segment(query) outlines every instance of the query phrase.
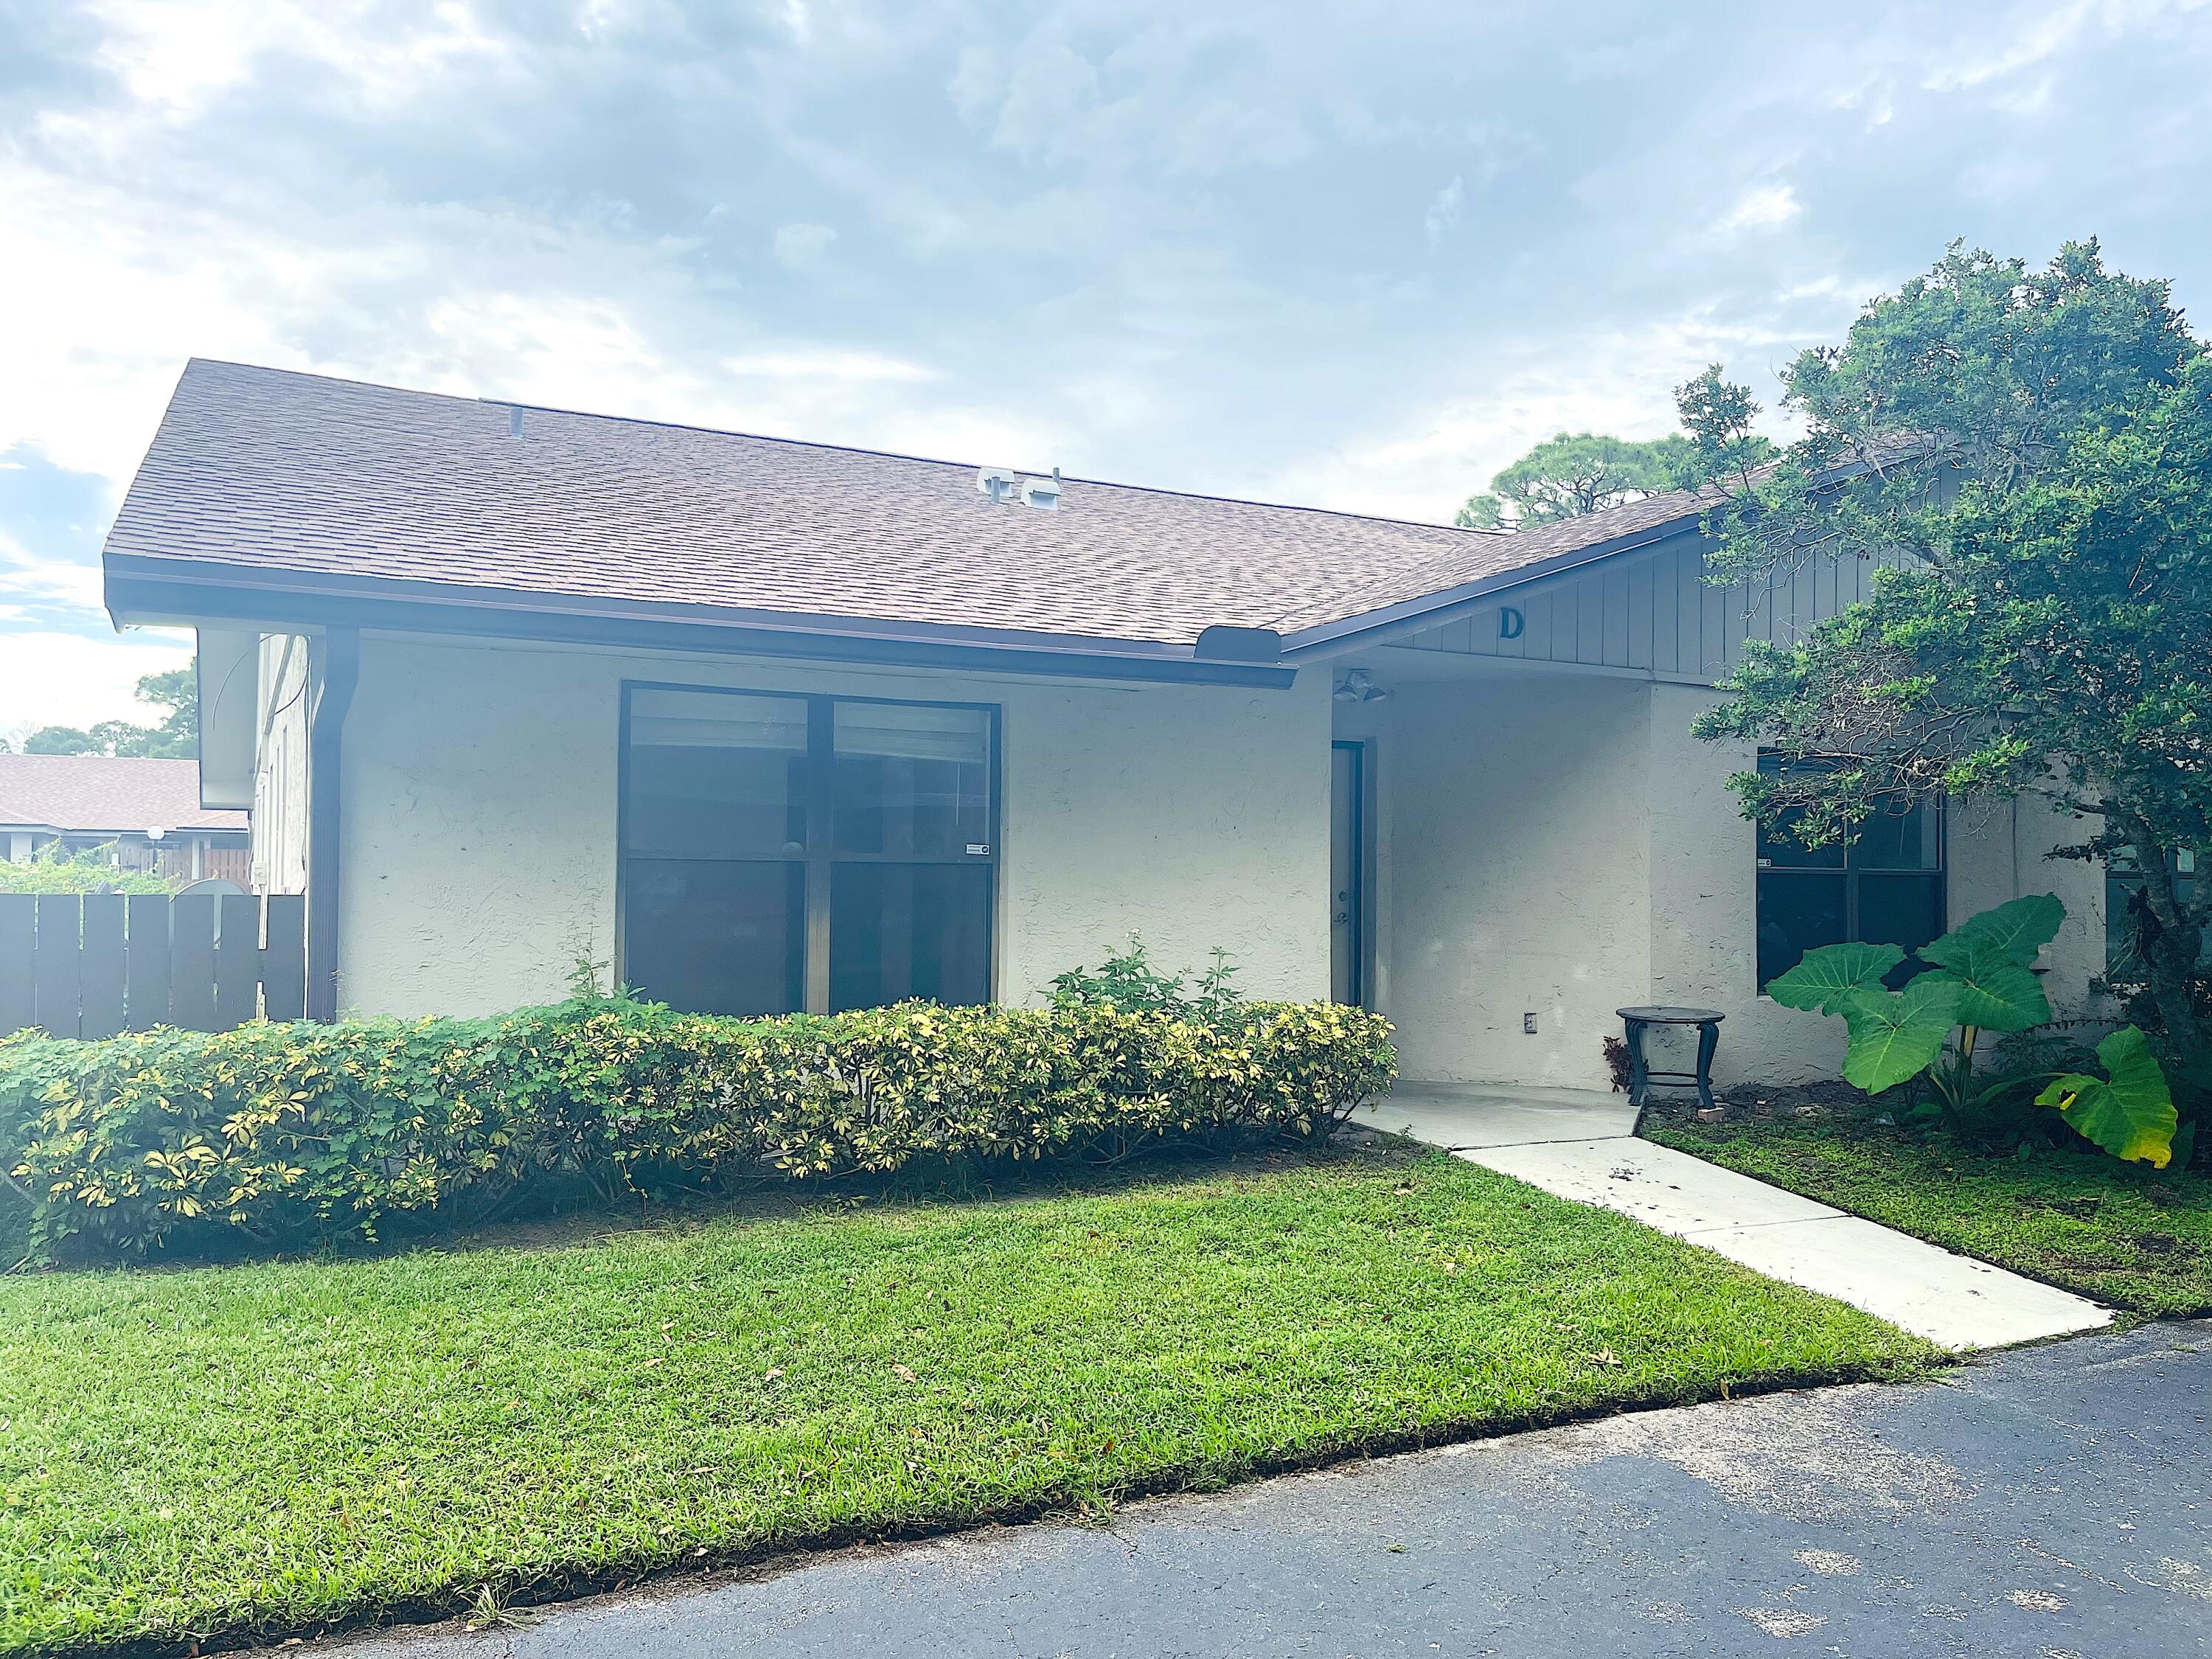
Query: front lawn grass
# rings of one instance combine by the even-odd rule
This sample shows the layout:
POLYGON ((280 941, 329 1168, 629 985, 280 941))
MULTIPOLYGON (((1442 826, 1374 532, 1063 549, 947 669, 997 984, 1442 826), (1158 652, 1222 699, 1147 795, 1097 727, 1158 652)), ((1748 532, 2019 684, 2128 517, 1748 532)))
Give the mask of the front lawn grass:
POLYGON ((1923 1138, 1847 1117, 1810 1120, 1646 1126, 1648 1138, 1953 1249, 2148 1316, 2193 1316, 2212 1314, 2212 1177, 2120 1162, 2094 1152, 2039 1152, 2031 1158, 1988 1155, 1946 1139, 1923 1138))
POLYGON ((732 1214, 462 1250, 169 1271, 53 1274, 0 1281, 0 1651, 269 1637, 370 1616, 453 1612, 489 1583, 496 1595, 538 1600, 688 1564, 726 1563, 811 1545, 1109 1504, 1133 1492, 1219 1484, 1273 1468, 1724 1391, 1913 1372, 1935 1358, 1927 1346, 1848 1307, 1765 1279, 1613 1214, 1571 1205, 1461 1161, 1372 1153, 1206 1166, 997 1201, 828 1206, 766 1218, 732 1214))

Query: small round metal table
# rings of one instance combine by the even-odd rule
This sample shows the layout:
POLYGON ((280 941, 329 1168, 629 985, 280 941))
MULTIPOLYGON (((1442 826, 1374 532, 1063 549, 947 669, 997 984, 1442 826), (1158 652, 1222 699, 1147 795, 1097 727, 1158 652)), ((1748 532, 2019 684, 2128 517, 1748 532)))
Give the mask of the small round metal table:
POLYGON ((1640 1109, 1644 1105, 1652 1081, 1694 1084, 1701 1105, 1709 1109, 1714 1105, 1710 1074, 1711 1062, 1717 1044, 1717 1025, 1725 1016, 1717 1010, 1670 1006, 1630 1006, 1615 1011, 1625 1023, 1630 1063, 1630 1096, 1632 1105, 1640 1109), (1655 1072, 1648 1067, 1644 1049, 1646 1028, 1654 1025, 1694 1025, 1698 1031, 1694 1073, 1655 1072))

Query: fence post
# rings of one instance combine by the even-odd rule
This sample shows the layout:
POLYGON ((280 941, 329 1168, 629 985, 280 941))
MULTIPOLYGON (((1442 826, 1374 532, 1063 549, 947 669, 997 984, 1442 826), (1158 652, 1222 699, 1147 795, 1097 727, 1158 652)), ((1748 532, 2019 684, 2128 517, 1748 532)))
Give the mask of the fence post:
POLYGON ((0 894, 0 1036, 32 1025, 35 1014, 33 963, 35 933, 35 897, 28 894, 0 894))
POLYGON ((124 1028, 125 1004, 125 899, 121 894, 87 894, 82 900, 79 1036, 88 1041, 113 1036, 124 1028))
POLYGON ((170 978, 171 1022, 181 1028, 204 1031, 216 1030, 215 896, 204 894, 171 898, 170 978))
POLYGON ((306 974, 305 934, 307 899, 301 894, 275 894, 264 898, 266 935, 261 968, 265 1018, 274 1022, 301 1019, 305 1012, 306 974))
POLYGON ((129 1030, 143 1030, 170 1023, 170 898, 161 894, 131 895, 127 900, 125 1020, 129 1030))
POLYGON ((229 1030, 254 1018, 258 1012, 258 993, 260 967, 259 902, 250 895, 221 895, 217 901, 218 926, 215 946, 214 1030, 229 1030))
POLYGON ((74 894, 40 894, 36 897, 36 934, 33 953, 33 1022, 54 1037, 75 1039, 79 1032, 80 984, 79 979, 81 899, 74 894))

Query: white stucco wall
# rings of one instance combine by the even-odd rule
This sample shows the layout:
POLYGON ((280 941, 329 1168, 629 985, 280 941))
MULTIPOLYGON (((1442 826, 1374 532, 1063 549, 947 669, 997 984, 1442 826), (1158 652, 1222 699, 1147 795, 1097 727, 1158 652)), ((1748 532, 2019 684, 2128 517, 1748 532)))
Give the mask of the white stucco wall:
POLYGON ((1403 1074, 1410 1079, 1595 1085, 1604 1079, 1600 1035, 1616 1027, 1613 1008, 1641 997, 1650 973, 1649 849, 1644 831, 1646 686, 1636 681, 1559 673, 1543 679, 1402 684, 1371 724, 1379 790, 1388 799, 1377 859, 1389 864, 1387 970, 1377 976, 1382 1008, 1398 1026, 1403 1074))
POLYGON ((1288 691, 1128 686, 870 670, 370 636, 363 640, 360 684, 345 727, 340 1003, 352 1011, 411 1013, 489 1012, 559 995, 578 956, 610 957, 614 936, 619 688, 623 679, 998 703, 1002 708, 1003 811, 998 985, 1003 1000, 1034 1002, 1049 977, 1140 932, 1158 965, 1200 967, 1217 943, 1232 951, 1249 994, 1307 998, 1327 994, 1328 682, 1312 675, 1288 691))
MULTIPOLYGON (((1628 678, 1529 672, 1395 684, 1389 700, 1340 710, 1337 735, 1366 742, 1376 781, 1376 1005, 1397 1024, 1405 1076, 1413 1079, 1606 1086, 1601 1039, 1621 1030, 1613 1009, 1636 1002, 1709 1006, 1723 1012, 1717 1079, 1781 1083, 1837 1076, 1844 1048, 1841 1022, 1784 1008, 1756 994, 1756 839, 1726 781, 1754 763, 1749 746, 1699 742, 1688 728, 1717 696, 1708 688, 1628 678)), ((2044 959, 2054 1006, 2064 1014, 2100 1012, 2087 988, 2102 965, 2102 882, 2098 870, 2042 856, 2081 832, 2033 805, 1954 812, 1948 829, 1948 910, 1954 921, 2024 892, 2056 891, 2069 907, 2066 927, 2044 959)), ((1686 1034, 1676 1050, 1686 1066, 1692 1049, 1686 1034)))

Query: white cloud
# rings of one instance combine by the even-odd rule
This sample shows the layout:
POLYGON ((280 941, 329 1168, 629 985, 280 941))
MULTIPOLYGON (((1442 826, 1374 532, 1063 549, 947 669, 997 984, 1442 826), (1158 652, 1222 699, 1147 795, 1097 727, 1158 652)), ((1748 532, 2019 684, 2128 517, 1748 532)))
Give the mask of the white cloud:
POLYGON ((189 7, 167 0, 91 0, 86 9, 106 32, 94 56, 140 102, 176 120, 187 118, 252 78, 262 59, 280 53, 334 74, 368 105, 387 106, 422 95, 442 72, 501 55, 503 45, 485 28, 471 4, 448 0, 402 13, 362 0, 200 0, 189 7))
POLYGON ((14 740, 40 726, 56 724, 82 727, 108 718, 149 723, 155 713, 135 698, 136 682, 143 676, 184 666, 192 657, 189 636, 149 639, 136 635, 118 639, 100 639, 56 630, 0 634, 0 733, 14 740))
POLYGON ((838 233, 833 228, 817 223, 794 222, 781 226, 775 234, 772 244, 774 256, 780 264, 793 270, 811 270, 821 265, 838 233))
POLYGON ((2070 44, 2096 13, 2121 9, 2101 6, 2094 0, 2071 0, 2057 7, 2039 7, 2010 21, 2013 26, 1982 38, 1996 38, 2004 43, 1995 51, 1972 52, 1964 61, 1932 70, 1921 83, 1928 91, 1967 90, 2045 61, 2070 44))
POLYGON ((1440 242, 1443 236, 1459 222, 1464 204, 1463 179, 1455 175, 1431 200, 1425 215, 1424 226, 1427 239, 1432 245, 1440 242))
POLYGON ((745 354, 724 359, 720 366, 731 374, 747 379, 818 380, 917 382, 934 378, 934 371, 926 365, 881 353, 860 349, 826 347, 784 349, 745 354))
POLYGON ((22 615, 26 606, 83 611, 87 621, 104 621, 100 569, 87 563, 36 556, 0 526, 0 594, 25 603, 6 608, 15 615, 22 615))
POLYGON ((1802 210, 1790 185, 1784 184, 1756 186, 1744 192, 1717 226, 1723 232, 1780 225, 1797 217, 1802 210))

